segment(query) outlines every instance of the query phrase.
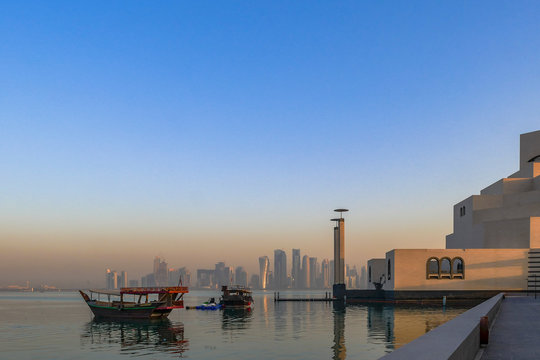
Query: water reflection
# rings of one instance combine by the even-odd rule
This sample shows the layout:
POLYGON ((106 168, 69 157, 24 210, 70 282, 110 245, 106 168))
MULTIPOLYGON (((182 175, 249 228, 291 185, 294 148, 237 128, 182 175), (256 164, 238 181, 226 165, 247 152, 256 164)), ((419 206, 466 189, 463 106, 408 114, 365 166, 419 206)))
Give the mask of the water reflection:
POLYGON ((222 330, 241 330, 249 328, 249 326, 253 316, 253 313, 251 309, 223 309, 222 312, 222 330))
POLYGON ((345 333, 345 318, 346 308, 344 304, 337 301, 333 303, 333 321, 334 337, 332 349, 333 360, 342 360, 346 358, 345 333))
POLYGON ((182 358, 184 353, 188 348, 189 341, 184 337, 184 328, 182 323, 174 323, 168 320, 112 321, 96 319, 95 318, 84 326, 81 336, 81 345, 90 347, 94 350, 109 350, 118 344, 120 347, 120 351, 124 351, 130 354, 139 354, 151 352, 165 352, 177 354, 182 358))
POLYGON ((370 304, 367 308, 367 323, 368 339, 373 342, 384 343, 387 350, 391 351, 400 347, 419 337, 468 309, 463 307, 447 308, 446 309, 439 306, 399 305, 370 304))
POLYGON ((386 347, 393 350, 394 334, 394 307, 378 304, 374 304, 367 307, 367 315, 368 337, 376 341, 386 343, 386 347))

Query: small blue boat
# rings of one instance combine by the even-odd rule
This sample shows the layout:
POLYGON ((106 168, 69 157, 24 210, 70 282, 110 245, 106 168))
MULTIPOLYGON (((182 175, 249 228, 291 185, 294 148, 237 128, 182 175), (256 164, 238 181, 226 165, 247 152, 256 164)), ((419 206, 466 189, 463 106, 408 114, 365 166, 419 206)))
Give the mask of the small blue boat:
POLYGON ((216 304, 215 300, 214 298, 210 298, 208 301, 202 304, 195 307, 195 309, 200 310, 218 310, 222 308, 222 305, 220 304, 216 304))

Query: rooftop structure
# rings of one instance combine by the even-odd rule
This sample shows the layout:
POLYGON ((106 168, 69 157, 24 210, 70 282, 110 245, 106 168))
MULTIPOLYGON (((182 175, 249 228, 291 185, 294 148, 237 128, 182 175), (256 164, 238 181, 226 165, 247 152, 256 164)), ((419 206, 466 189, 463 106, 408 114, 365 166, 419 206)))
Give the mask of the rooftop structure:
POLYGON ((480 195, 473 195, 455 205, 454 210, 454 232, 446 237, 446 248, 451 249, 480 248, 540 248, 540 176, 540 130, 520 135, 520 169, 508 177, 504 178, 481 190, 480 195))

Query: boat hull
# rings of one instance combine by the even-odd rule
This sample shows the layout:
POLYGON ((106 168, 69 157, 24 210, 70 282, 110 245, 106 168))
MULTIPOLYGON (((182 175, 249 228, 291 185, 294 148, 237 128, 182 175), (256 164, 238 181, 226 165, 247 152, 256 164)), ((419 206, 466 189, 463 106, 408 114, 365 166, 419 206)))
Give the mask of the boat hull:
MULTIPOLYGON (((147 319, 151 318, 158 305, 154 306, 150 306, 132 307, 126 308, 101 306, 90 303, 92 302, 87 302, 88 305, 96 318, 105 319, 147 319)), ((161 315, 157 317, 162 317, 161 315)))
POLYGON ((222 286, 222 294, 220 303, 224 309, 244 309, 251 308, 253 304, 253 299, 251 295, 251 291, 244 287, 238 286, 234 286, 230 288, 227 286, 222 286))
POLYGON ((170 314, 173 309, 169 308, 157 308, 152 312, 151 317, 152 318, 166 318, 170 314))

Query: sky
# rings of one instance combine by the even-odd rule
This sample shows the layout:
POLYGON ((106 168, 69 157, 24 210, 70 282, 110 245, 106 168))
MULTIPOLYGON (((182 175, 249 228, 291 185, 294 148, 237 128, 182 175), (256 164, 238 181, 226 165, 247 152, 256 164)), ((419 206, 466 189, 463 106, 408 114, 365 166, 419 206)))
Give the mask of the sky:
POLYGON ((235 1, 229 2, 131 1, 2 1, 0 9, 0 286, 26 282, 66 287, 103 286, 105 269, 126 270, 134 279, 152 271, 153 256, 162 256, 171 267, 212 268, 218 260, 256 272, 258 257, 283 248, 290 259, 292 247, 320 259, 333 257, 332 209, 347 207, 346 262, 358 267, 394 248, 445 248, 445 236, 452 232, 452 205, 519 169, 519 134, 540 129, 540 3, 533 1, 410 1, 406 2, 376 1, 235 1))

